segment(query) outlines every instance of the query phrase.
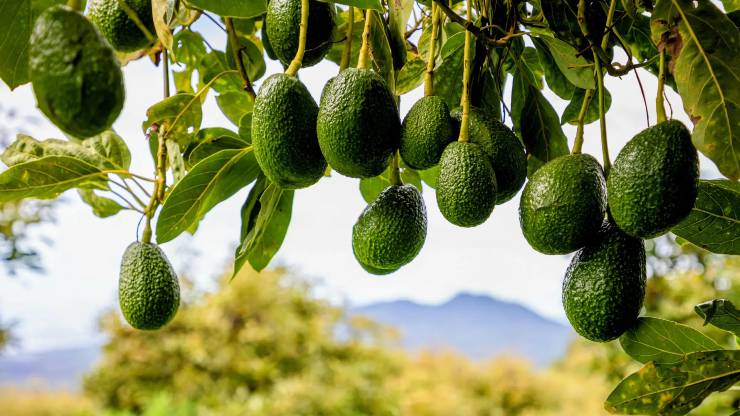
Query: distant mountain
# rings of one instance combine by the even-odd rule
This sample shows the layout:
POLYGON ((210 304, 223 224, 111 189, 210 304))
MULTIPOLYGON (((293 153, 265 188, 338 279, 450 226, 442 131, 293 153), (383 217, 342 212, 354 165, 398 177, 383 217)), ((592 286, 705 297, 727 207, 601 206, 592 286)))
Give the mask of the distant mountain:
POLYGON ((543 317, 519 304, 500 301, 484 295, 461 294, 440 305, 420 304, 405 300, 377 303, 355 308, 351 311, 398 329, 401 334, 403 348, 414 351, 425 349, 453 349, 476 361, 507 353, 521 356, 528 359, 538 366, 545 366, 563 355, 574 333, 566 326, 543 317))
POLYGON ((81 382, 84 374, 90 371, 101 356, 101 347, 97 345, 83 347, 53 350, 31 353, 22 353, 11 355, 0 355, 0 386, 7 385, 18 385, 38 383, 43 383, 43 386, 56 389, 76 390, 80 388, 81 382))

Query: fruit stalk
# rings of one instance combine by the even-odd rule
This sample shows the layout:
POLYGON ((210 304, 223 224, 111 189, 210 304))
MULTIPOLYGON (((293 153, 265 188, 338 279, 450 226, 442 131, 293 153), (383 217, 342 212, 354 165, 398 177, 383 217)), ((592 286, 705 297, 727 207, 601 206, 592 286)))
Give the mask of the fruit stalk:
POLYGON ((306 50, 307 33, 309 14, 309 0, 301 0, 301 16, 298 49, 294 58, 285 73, 292 76, 295 76, 302 65, 302 61, 306 50))
POLYGON ((665 49, 661 48, 659 55, 659 67, 658 82, 656 98, 656 104, 657 122, 660 123, 666 121, 666 112, 664 104, 664 95, 665 73, 665 49))
POLYGON ((352 53, 352 49, 354 26, 354 7, 350 6, 348 10, 348 20, 346 34, 346 38, 340 64, 340 72, 345 69, 348 68, 351 60, 352 53))
POLYGON ((400 175, 399 156, 398 152, 395 152, 391 162, 390 183, 393 185, 403 185, 400 175))
POLYGON ((244 91, 248 93, 254 101, 256 94, 249 79, 246 66, 242 56, 242 52, 236 31, 234 27, 232 18, 227 17, 224 19, 227 30, 228 40, 232 47, 232 53, 237 66, 237 69, 244 83, 244 91))
MULTIPOLYGON (((465 31, 465 39, 463 84, 463 88, 461 100, 461 104, 463 111, 461 119, 461 126, 458 141, 464 143, 469 141, 469 132, 470 128, 469 124, 470 104, 469 91, 471 62, 470 51, 472 39, 472 35, 469 31, 465 31)), ((466 17, 468 23, 472 23, 471 0, 466 0, 466 17)))
POLYGON ((598 57, 595 57, 598 91, 598 99, 600 123, 600 131, 604 171, 606 175, 608 175, 611 165, 609 154, 606 126, 605 105, 604 76, 603 69, 599 60, 598 57))
POLYGON ((437 41, 438 37, 439 12, 436 3, 432 3, 431 15, 432 21, 432 32, 429 43, 429 47, 428 60, 425 77, 425 86, 424 90, 425 96, 429 96, 433 95, 433 84, 437 41))
POLYGON ((365 69, 369 68, 369 51, 370 37, 374 12, 371 10, 366 10, 365 24, 362 37, 362 46, 359 54, 358 65, 358 69, 365 69))
POLYGON ((591 101, 593 94, 593 90, 590 89, 585 91, 584 100, 578 117, 577 124, 577 130, 573 147, 572 154, 577 154, 581 153, 584 140, 584 129, 585 117, 591 101))

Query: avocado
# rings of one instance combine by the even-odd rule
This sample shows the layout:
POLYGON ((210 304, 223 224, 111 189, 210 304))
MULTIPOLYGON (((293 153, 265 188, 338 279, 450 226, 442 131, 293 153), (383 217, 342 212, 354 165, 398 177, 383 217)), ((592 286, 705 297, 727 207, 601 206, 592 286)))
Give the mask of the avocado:
POLYGON ((368 205, 353 226, 352 239, 353 252, 359 263, 369 272, 375 274, 388 274, 409 263, 417 256, 424 244, 427 232, 427 215, 424 202, 419 191, 413 185, 391 185, 383 190, 374 202, 368 205))
POLYGON ((322 94, 317 121, 317 130, 320 147, 330 166, 339 173, 346 176, 358 178, 367 178, 379 176, 389 166, 393 153, 398 149, 400 137, 400 122, 395 100, 382 78, 372 70, 348 68, 327 83, 322 94))
POLYGON ((358 260, 358 262, 363 269, 370 274, 381 276, 391 274, 397 271, 398 269, 399 268, 389 269, 381 269, 370 266, 365 264, 358 260))
MULTIPOLYGON (((265 18, 267 35, 269 39, 269 43, 274 53, 283 65, 289 65, 295 56, 298 49, 301 17, 301 0, 270 0, 265 18)), ((313 66, 322 60, 332 47, 332 42, 336 26, 334 4, 313 0, 309 0, 309 18, 307 31, 306 48, 302 63, 303 67, 313 66)))
POLYGON ((296 189, 308 187, 321 179, 328 165, 321 152, 316 133, 316 120, 318 112, 318 106, 303 83, 295 77, 280 73, 271 76, 265 80, 260 88, 254 103, 252 122, 252 143, 257 161, 268 179, 284 189, 296 189))
POLYGON ((88 17, 98 28, 103 35, 117 51, 126 52, 134 52, 147 46, 150 42, 147 36, 119 3, 125 2, 136 15, 152 36, 156 33, 152 13, 152 7, 151 0, 89 0, 89 6, 88 17))
POLYGON ((402 123, 399 153, 404 162, 410 167, 417 170, 423 170, 428 169, 438 164, 443 151, 449 143, 455 139, 452 122, 447 105, 444 100, 436 96, 428 96, 420 99, 410 109, 402 123))
POLYGON ((464 143, 455 141, 447 146, 441 157, 436 189, 436 194, 438 206, 444 217, 450 222, 461 227, 471 227, 479 225, 486 221, 491 214, 496 204, 497 182, 495 174, 488 157, 480 145, 468 142, 464 143))
POLYGON ((110 128, 119 115, 124 103, 125 93, 121 68, 113 50, 91 22, 79 13, 66 6, 54 6, 44 11, 36 21, 30 40, 30 76, 39 108, 55 125, 65 132, 78 138, 87 138, 98 134, 110 128))
POLYGON ((268 34, 267 33, 267 24, 266 17, 263 17, 262 21, 261 34, 261 38, 262 44, 266 54, 270 59, 274 60, 278 59, 270 43, 268 34))
POLYGON ((694 205, 698 191, 697 181, 699 176, 698 157, 697 151, 692 143, 690 133, 680 121, 670 120, 658 124, 639 133, 625 145, 617 157, 609 174, 607 185, 610 211, 617 225, 628 234, 646 239, 662 235, 689 215, 694 205))
POLYGON ((180 289, 177 277, 170 263, 161 249, 155 244, 139 242, 133 242, 125 251, 121 262, 119 282, 119 301, 122 313, 132 327, 143 330, 156 330, 167 324, 175 315, 179 307, 180 297, 180 289))
POLYGON ((593 242, 584 247, 574 256, 566 273, 563 284, 562 299, 567 318, 578 334, 592 341, 604 342, 616 339, 635 324, 641 309, 645 295, 646 273, 646 264, 643 240, 627 235, 611 222, 604 221, 593 242))
MULTIPOLYGON (((497 186, 497 204, 505 203, 514 197, 522 187, 527 175, 527 157, 523 145, 511 129, 479 108, 471 107, 469 116, 470 128, 470 141, 481 146, 490 158, 491 164, 496 174, 497 186)), ((462 108, 456 108, 451 115, 455 123, 455 128, 458 132, 462 116, 462 108)))
POLYGON ((535 172, 525 186, 520 199, 520 224, 525 238, 534 249, 545 254, 565 254, 578 250, 590 242, 598 232, 606 213, 606 189, 603 171, 597 160, 586 154, 573 154, 559 157, 547 163, 535 172))

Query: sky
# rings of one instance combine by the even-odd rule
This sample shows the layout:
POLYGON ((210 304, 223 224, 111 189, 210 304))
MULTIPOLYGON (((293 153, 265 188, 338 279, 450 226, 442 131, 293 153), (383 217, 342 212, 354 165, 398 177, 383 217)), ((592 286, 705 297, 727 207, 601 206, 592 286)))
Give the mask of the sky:
MULTIPOLYGON (((466 230, 447 223, 438 210, 433 189, 426 187, 423 192, 429 216, 428 236, 423 250, 413 262, 392 275, 381 277, 369 275, 355 262, 351 246, 351 227, 366 205, 358 190, 359 181, 334 174, 311 187, 296 192, 292 221, 284 243, 271 265, 285 265, 295 273, 316 283, 316 293, 339 304, 355 305, 402 298, 424 303, 440 303, 460 292, 475 292, 522 304, 545 316, 565 323, 561 302, 561 282, 571 256, 547 256, 530 249, 522 235, 517 214, 519 196, 495 209, 489 221, 478 227, 466 230)), ((139 215, 126 212, 105 220, 95 217, 73 192, 68 192, 55 210, 56 222, 36 229, 35 238, 50 240, 50 245, 41 245, 45 273, 23 272, 15 277, 0 275, 0 319, 17 322, 13 332, 20 342, 16 351, 33 351, 89 345, 103 340, 96 323, 103 313, 117 307, 117 286, 120 258, 127 245, 135 240, 139 215)), ((247 188, 213 209, 203 220, 195 236, 184 234, 162 247, 176 269, 205 289, 213 288, 213 281, 231 264, 240 228, 239 210, 248 192, 247 188)), ((145 59, 128 65, 124 70, 127 92, 125 107, 114 128, 130 146, 133 156, 132 171, 152 176, 153 167, 141 126, 147 108, 162 99, 161 70, 145 59)), ((607 119, 610 151, 613 159, 626 141, 647 126, 644 107, 635 75, 631 73, 619 80, 607 76, 606 86, 614 97, 607 119)), ((0 84, 0 101, 3 107, 15 107, 21 115, 38 117, 40 123, 19 126, 21 131, 37 139, 64 137, 37 109, 31 88, 27 85, 12 92, 0 84)), ((317 101, 324 83, 339 70, 333 63, 327 62, 300 71, 301 78, 317 101)), ((219 111, 211 94, 204 107, 204 127, 221 126, 236 129, 219 111)), ((598 122, 586 126, 583 151, 601 160, 598 122)), ((655 76, 639 71, 647 96, 650 118, 654 123, 655 76)), ((224 37, 205 18, 194 27, 203 33, 213 45, 224 45, 224 37)), ((690 126, 678 96, 668 88, 675 117, 690 126)), ((401 98, 401 116, 424 94, 420 88, 401 98)), ((702 156, 702 177, 720 177, 714 165, 702 156)), ((567 104, 551 93, 545 92, 560 115, 567 104)), ((268 60, 268 74, 281 71, 281 66, 268 60)), ((567 125, 563 128, 572 145, 575 127, 567 125)), ((617 59, 624 63, 626 57, 617 53, 617 59)))

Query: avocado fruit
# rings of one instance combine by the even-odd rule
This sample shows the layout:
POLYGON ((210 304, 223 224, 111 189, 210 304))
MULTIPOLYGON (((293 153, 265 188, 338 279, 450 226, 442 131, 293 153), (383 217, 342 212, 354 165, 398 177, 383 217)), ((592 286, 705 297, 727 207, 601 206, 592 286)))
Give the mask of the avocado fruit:
POLYGON ((442 155, 439 166, 439 174, 436 185, 436 196, 439 209, 445 218, 451 223, 461 227, 473 227, 481 224, 489 218, 496 204, 497 184, 496 176, 488 156, 480 146, 474 143, 454 141, 447 146, 442 155))
MULTIPOLYGON (((471 107, 469 114, 470 141, 479 145, 488 155, 496 175, 497 185, 497 204, 502 204, 513 198, 523 186, 527 175, 527 157, 523 145, 511 129, 479 108, 471 107)), ((452 111, 451 116, 455 123, 455 130, 459 131, 463 111, 459 107, 452 111)))
POLYGON ((129 15, 120 3, 125 3, 136 16, 151 35, 156 34, 152 13, 152 5, 151 0, 89 0, 88 16, 115 50, 123 52, 134 52, 147 46, 150 42, 146 34, 129 15))
POLYGON ((582 248, 590 242, 598 232, 606 213, 606 189, 603 171, 597 160, 586 154, 575 154, 558 157, 548 162, 535 172, 525 186, 520 199, 520 224, 525 238, 534 249, 545 254, 567 254, 582 248))
POLYGON ((418 100, 410 109, 403 121, 401 131, 399 153, 405 164, 416 170, 425 170, 437 165, 446 146, 455 139, 452 122, 447 105, 444 100, 437 96, 427 96, 418 100))
POLYGON ((567 270, 563 284, 562 299, 567 318, 578 334, 592 341, 604 342, 616 339, 635 324, 644 301, 646 280, 646 261, 643 241, 625 233, 609 220, 605 220, 597 234, 595 240, 576 253, 567 270))
POLYGON ((77 138, 85 138, 97 135, 110 128, 121 112, 125 97, 125 91, 121 68, 113 50, 91 22, 78 12, 66 6, 49 7, 36 20, 30 39, 29 67, 31 80, 39 108, 54 124, 66 133, 77 138))
POLYGON ((614 162, 607 181, 608 199, 611 214, 619 227, 628 234, 645 239, 653 238, 662 235, 687 217, 694 206, 698 192, 699 163, 697 151, 692 143, 690 132, 680 121, 672 120, 662 122, 639 133, 624 146, 614 162))
POLYGON ((391 185, 383 190, 376 199, 365 208, 354 225, 352 235, 352 244, 354 255, 363 268, 370 273, 379 275, 388 274, 409 263, 417 256, 424 244, 427 232, 427 214, 423 199, 419 191, 413 185, 391 185))
MULTIPOLYGON (((267 11, 265 19, 266 29, 270 45, 274 53, 283 65, 289 65, 295 56, 298 49, 301 18, 301 0, 270 0, 267 6, 267 11)), ((312 66, 320 62, 332 47, 332 42, 336 26, 334 5, 316 0, 309 0, 309 13, 305 54, 302 61, 302 67, 312 66)))
POLYGON ((269 36, 267 33, 267 22, 266 16, 262 18, 261 37, 262 44, 266 54, 269 58, 273 60, 278 60, 277 56, 274 51, 269 40, 269 36))
POLYGON ((252 143, 256 159, 267 178, 283 189, 298 189, 307 187, 317 182, 324 174, 328 164, 321 153, 316 132, 316 122, 318 111, 318 106, 303 83, 294 76, 280 73, 269 77, 263 82, 255 99, 252 120, 252 143))
POLYGON ((341 175, 357 178, 366 178, 375 177, 383 173, 389 165, 394 152, 398 149, 400 137, 400 121, 395 100, 382 78, 372 70, 348 68, 327 83, 322 94, 317 121, 317 132, 321 150, 330 166, 341 175))
POLYGON ((155 244, 139 242, 133 242, 125 251, 121 262, 119 282, 119 301, 122 313, 129 324, 136 329, 145 330, 156 330, 167 324, 175 315, 179 307, 180 299, 180 288, 176 274, 162 250, 155 244))

